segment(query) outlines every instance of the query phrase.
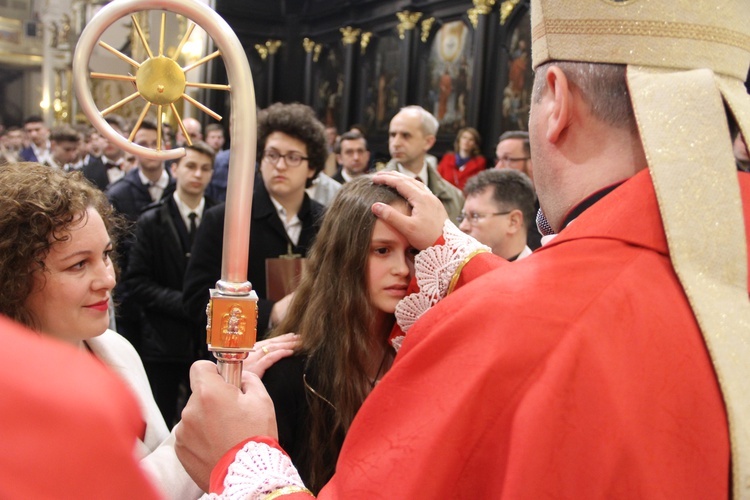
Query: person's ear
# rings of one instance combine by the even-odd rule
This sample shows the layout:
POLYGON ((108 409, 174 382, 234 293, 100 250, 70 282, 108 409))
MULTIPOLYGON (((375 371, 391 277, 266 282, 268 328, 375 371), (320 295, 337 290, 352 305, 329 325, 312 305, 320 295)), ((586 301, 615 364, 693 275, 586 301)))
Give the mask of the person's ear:
POLYGON ((173 162, 170 166, 170 172, 172 175, 172 177, 176 177, 176 173, 179 162, 173 162))
POLYGON ((548 108, 546 137, 549 142, 556 143, 569 124, 571 115, 573 98, 568 80, 563 71, 558 66, 551 66, 546 72, 547 87, 549 94, 550 103, 548 108))
POLYGON ((425 137, 425 145, 426 147, 424 151, 426 152, 430 150, 434 145, 436 141, 436 137, 433 135, 429 135, 425 137))
POLYGON ((518 209, 514 209, 508 214, 509 228, 509 232, 516 233, 521 230, 524 223, 523 217, 523 213, 518 209))

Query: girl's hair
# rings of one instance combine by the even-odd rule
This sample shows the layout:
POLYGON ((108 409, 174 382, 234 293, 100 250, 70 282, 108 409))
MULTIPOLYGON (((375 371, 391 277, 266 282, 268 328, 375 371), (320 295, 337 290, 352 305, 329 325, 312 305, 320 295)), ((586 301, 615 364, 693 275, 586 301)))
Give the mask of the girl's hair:
POLYGON ((32 314, 25 306, 25 301, 32 292, 34 285, 34 273, 45 270, 44 262, 51 248, 55 243, 69 239, 69 229, 86 218, 86 211, 90 206, 100 214, 110 235, 122 225, 114 216, 105 195, 91 184, 78 172, 68 173, 35 163, 14 163, 0 166, 0 313, 5 315, 33 329, 38 329, 32 314))
POLYGON ((473 136, 475 142, 475 145, 473 149, 470 153, 472 157, 477 156, 481 154, 481 137, 479 133, 475 128, 470 127, 466 127, 459 130, 454 141, 454 149, 455 153, 460 153, 460 140, 462 135, 467 132, 473 136))
POLYGON ((366 273, 371 239, 376 218, 370 210, 374 202, 390 204, 407 202, 392 188, 375 183, 367 176, 345 183, 327 210, 314 244, 308 254, 308 262, 285 319, 274 329, 272 336, 294 331, 301 336, 300 353, 306 355, 305 376, 306 393, 311 415, 309 442, 303 445, 304 451, 301 467, 307 474, 312 491, 318 491, 330 478, 345 435, 354 417, 373 385, 368 373, 368 359, 372 357, 373 345, 381 344, 386 355, 391 353, 387 335, 395 320, 385 321, 383 338, 373 338, 372 332, 377 319, 368 297, 366 273))

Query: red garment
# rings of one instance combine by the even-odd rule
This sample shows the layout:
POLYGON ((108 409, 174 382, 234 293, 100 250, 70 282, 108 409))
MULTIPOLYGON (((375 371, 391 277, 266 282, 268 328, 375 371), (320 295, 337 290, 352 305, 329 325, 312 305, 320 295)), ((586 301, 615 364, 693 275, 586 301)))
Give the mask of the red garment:
POLYGON ((143 431, 144 424, 136 401, 121 382, 91 355, 28 331, 4 317, 0 316, 3 345, 0 357, 0 498, 27 499, 58 498, 156 499, 158 495, 141 470, 134 454, 137 435, 143 431))
POLYGON ((438 166, 438 173, 447 181, 462 190, 469 178, 486 169, 486 159, 480 155, 470 158, 461 170, 456 165, 456 154, 452 152, 448 152, 442 158, 438 166))
MULTIPOLYGON (((623 184, 580 216, 552 242, 522 261, 507 263, 488 254, 478 255, 464 267, 458 289, 422 317, 410 330, 392 368, 366 400, 353 423, 340 454, 336 473, 318 498, 510 498, 727 498, 729 493, 729 439, 723 401, 701 334, 670 262, 650 176, 646 170, 623 184), (477 266, 498 268, 475 278, 477 266)), ((750 218, 750 177, 741 173, 746 225, 750 218)))

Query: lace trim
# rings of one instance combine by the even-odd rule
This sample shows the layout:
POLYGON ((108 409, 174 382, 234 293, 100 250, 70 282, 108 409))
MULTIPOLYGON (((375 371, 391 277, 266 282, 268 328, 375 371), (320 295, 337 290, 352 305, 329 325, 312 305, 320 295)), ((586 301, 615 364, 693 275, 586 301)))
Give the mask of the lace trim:
POLYGON ((297 471, 292 464, 291 459, 283 452, 264 443, 249 441, 236 455, 233 463, 229 466, 227 475, 224 481, 224 490, 222 494, 215 494, 203 495, 203 499, 217 500, 262 499, 284 488, 298 488, 294 491, 306 491, 304 484, 297 471))
MULTIPOLYGON (((405 334, 418 319, 451 291, 451 283, 457 273, 469 258, 478 253, 491 251, 489 247, 483 245, 473 238, 462 232, 450 221, 446 220, 443 227, 443 236, 446 244, 430 247, 419 253, 415 259, 415 274, 419 291, 409 295, 399 302, 396 308, 395 315, 399 326, 405 334)), ((405 336, 398 336, 392 339, 392 344, 398 352, 405 336)))

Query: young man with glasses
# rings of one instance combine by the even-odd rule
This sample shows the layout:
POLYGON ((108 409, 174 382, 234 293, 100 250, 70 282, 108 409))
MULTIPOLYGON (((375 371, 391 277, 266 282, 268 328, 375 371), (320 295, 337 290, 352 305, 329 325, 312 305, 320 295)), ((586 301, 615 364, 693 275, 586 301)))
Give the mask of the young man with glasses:
POLYGON ((527 245, 527 235, 530 223, 534 220, 534 205, 536 198, 531 182, 525 174, 511 169, 493 169, 484 171, 470 178, 464 189, 465 203, 462 211, 457 220, 460 229, 491 248, 492 253, 512 262, 526 257, 533 252, 527 245))
MULTIPOLYGON (((288 299, 275 302, 266 299, 266 260, 290 255, 305 257, 318 230, 317 223, 323 212, 323 206, 309 198, 305 191, 323 168, 327 154, 323 125, 316 118, 313 110, 306 105, 277 103, 260 112, 258 118, 258 158, 260 165, 254 188, 248 269, 248 278, 259 297, 258 338, 263 338, 268 327, 282 319, 288 299)), ((221 204, 204 212, 204 219, 197 232, 183 290, 183 299, 190 317, 205 324, 205 310, 209 297, 209 291, 220 277, 225 205, 221 204)))
POLYGON ((530 156, 529 133, 524 131, 507 131, 500 136, 496 148, 496 161, 495 168, 510 168, 521 172, 525 174, 533 181, 533 170, 530 156))

